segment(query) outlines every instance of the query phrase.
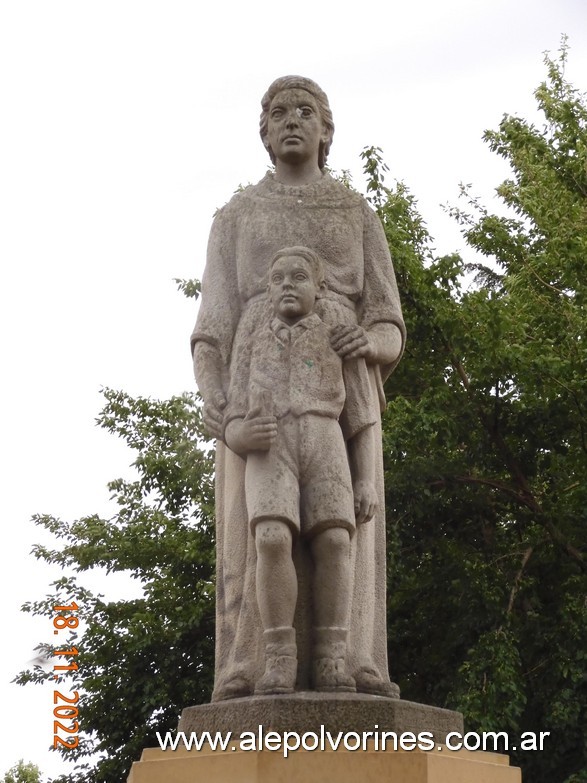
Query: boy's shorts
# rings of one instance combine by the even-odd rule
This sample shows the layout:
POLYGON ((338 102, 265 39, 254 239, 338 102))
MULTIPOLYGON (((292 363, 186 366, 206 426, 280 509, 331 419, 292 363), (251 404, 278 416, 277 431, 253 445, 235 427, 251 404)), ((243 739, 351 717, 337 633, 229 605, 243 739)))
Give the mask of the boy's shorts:
POLYGON ((344 527, 352 534, 355 528, 354 502, 351 477, 346 448, 340 425, 336 419, 315 414, 305 414, 298 417, 288 414, 279 420, 277 437, 269 451, 248 453, 245 477, 246 500, 249 520, 253 532, 257 522, 267 519, 277 519, 285 521, 298 533, 311 537, 330 527, 344 527))

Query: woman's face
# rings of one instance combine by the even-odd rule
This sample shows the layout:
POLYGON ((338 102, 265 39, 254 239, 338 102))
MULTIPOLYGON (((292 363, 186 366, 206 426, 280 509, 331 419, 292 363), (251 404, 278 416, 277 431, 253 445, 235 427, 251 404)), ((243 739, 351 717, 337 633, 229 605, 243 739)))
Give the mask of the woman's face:
POLYGON ((317 103, 310 93, 302 89, 294 88, 281 91, 273 99, 269 108, 267 142, 277 160, 291 164, 302 163, 315 159, 317 163, 320 144, 327 140, 327 132, 322 121, 317 103))

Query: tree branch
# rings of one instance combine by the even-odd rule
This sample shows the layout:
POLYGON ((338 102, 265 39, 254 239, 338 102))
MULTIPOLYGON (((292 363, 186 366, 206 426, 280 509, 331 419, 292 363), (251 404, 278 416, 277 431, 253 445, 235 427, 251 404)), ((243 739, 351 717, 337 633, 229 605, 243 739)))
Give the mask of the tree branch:
POLYGON ((550 520, 546 519, 541 521, 553 541, 558 545, 578 564, 582 571, 587 572, 587 564, 582 552, 577 549, 570 543, 556 526, 550 520))
POLYGON ((472 476, 457 475, 442 479, 431 483, 430 486, 433 487, 445 486, 451 481, 462 483, 468 483, 484 485, 500 491, 506 494, 519 503, 534 511, 536 510, 534 506, 525 495, 520 494, 517 490, 503 482, 496 479, 490 479, 472 476))
POLYGON ((510 594, 506 615, 509 616, 512 612, 516 595, 518 591, 520 582, 522 578, 525 568, 534 550, 534 548, 531 544, 524 553, 520 568, 514 580, 510 594))

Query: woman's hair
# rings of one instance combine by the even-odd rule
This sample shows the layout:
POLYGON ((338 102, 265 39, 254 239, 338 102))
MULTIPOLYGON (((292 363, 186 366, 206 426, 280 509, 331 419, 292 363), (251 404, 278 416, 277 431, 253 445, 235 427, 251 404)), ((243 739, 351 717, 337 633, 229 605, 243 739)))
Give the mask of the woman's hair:
POLYGON ((321 119, 327 131, 328 137, 326 142, 320 144, 318 162, 320 169, 324 168, 333 138, 334 130, 334 123, 327 96, 317 83, 308 78, 294 75, 277 78, 270 86, 261 101, 262 109, 260 117, 260 135, 264 145, 268 151, 273 163, 275 163, 275 156, 268 142, 268 123, 270 104, 274 97, 280 92, 287 89, 301 89, 311 94, 317 103, 321 119))
POLYGON ((277 251, 272 258, 270 265, 270 270, 279 258, 290 256, 300 257, 307 261, 312 270, 314 281, 318 287, 324 282, 324 273, 323 262, 316 252, 309 248, 304 246, 293 246, 283 248, 277 251))

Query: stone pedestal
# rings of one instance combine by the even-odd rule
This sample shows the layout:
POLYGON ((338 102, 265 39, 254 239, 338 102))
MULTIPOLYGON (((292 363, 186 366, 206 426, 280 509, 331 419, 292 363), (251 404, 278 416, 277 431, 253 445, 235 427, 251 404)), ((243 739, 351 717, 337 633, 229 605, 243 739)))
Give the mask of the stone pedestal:
MULTIPOLYGON (((230 739, 223 750, 205 743, 200 750, 188 750, 180 743, 175 751, 152 748, 144 751, 140 762, 134 764, 127 783, 322 783, 331 779, 339 783, 384 783, 521 783, 520 770, 509 766, 508 758, 500 754, 463 751, 449 751, 444 743, 449 732, 464 733, 462 716, 455 712, 399 700, 358 694, 329 694, 304 692, 285 696, 254 697, 191 707, 183 711, 178 729, 188 737, 193 732, 199 736, 208 731, 213 741, 216 731, 224 737, 230 732, 230 739), (317 743, 308 733, 315 735, 323 744, 325 750, 290 750, 285 758, 283 747, 277 749, 276 740, 287 732, 295 732, 301 737, 306 734, 305 747, 313 747, 317 743), (411 733, 415 739, 424 732, 434 737, 434 750, 404 750, 394 742, 393 733, 398 737, 411 733), (336 741, 339 731, 347 735, 347 748, 339 738, 337 750, 333 750, 326 732, 336 741), (273 745, 259 742, 273 731, 273 745), (247 745, 239 748, 239 740, 244 732, 247 745), (391 732, 384 742, 381 732, 391 732), (372 732, 379 732, 377 741, 372 732)), ((296 742, 290 735, 290 747, 296 742)))
POLYGON ((500 754, 462 751, 450 752, 444 748, 440 751, 392 751, 358 750, 354 752, 344 750, 311 752, 300 750, 293 752, 286 758, 279 751, 213 751, 207 748, 199 751, 150 749, 144 751, 141 761, 134 764, 127 783, 324 783, 331 780, 341 783, 455 783, 521 783, 521 770, 509 766, 508 758, 500 754))
POLYGON ((256 696, 190 707, 183 710, 177 731, 190 732, 232 732, 234 737, 243 732, 258 732, 259 725, 266 731, 286 732, 320 732, 322 726, 331 733, 346 732, 392 731, 397 733, 412 732, 416 734, 423 731, 431 732, 437 744, 444 743, 447 733, 454 731, 463 734, 463 719, 461 713, 402 700, 362 694, 344 693, 321 693, 313 691, 302 691, 290 695, 256 696))

